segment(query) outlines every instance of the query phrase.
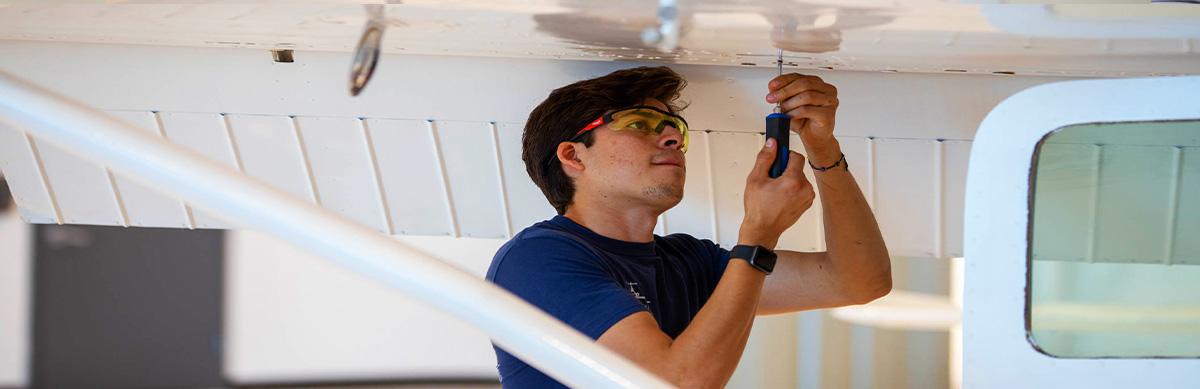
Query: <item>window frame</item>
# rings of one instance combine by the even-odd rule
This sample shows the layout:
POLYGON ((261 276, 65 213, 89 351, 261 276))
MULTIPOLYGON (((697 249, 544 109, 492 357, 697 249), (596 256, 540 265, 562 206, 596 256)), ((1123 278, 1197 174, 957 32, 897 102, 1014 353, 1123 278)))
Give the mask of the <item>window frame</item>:
POLYGON ((1035 387, 1163 387, 1200 386, 1200 359, 1181 357, 1147 358, 1104 357, 1069 358, 1049 355, 1038 349, 1029 331, 1033 207, 1038 152, 1046 137, 1064 127, 1082 124, 1200 120, 1200 76, 1086 80, 1045 84, 1019 92, 997 105, 983 120, 972 147, 967 177, 964 242, 965 258, 963 378, 965 387, 982 388, 1035 387))

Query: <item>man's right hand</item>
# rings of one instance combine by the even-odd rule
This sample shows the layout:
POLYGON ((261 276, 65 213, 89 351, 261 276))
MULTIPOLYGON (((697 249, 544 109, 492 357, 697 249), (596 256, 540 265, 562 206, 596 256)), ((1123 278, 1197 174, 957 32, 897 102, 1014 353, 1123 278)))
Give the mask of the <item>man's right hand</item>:
POLYGON ((769 177, 769 170, 775 155, 775 139, 769 139, 757 156, 756 162, 747 179, 744 200, 745 214, 739 235, 738 244, 759 245, 773 250, 783 232, 794 224, 804 212, 810 208, 815 198, 814 188, 804 175, 804 157, 794 151, 790 151, 788 166, 782 175, 773 179, 769 177))

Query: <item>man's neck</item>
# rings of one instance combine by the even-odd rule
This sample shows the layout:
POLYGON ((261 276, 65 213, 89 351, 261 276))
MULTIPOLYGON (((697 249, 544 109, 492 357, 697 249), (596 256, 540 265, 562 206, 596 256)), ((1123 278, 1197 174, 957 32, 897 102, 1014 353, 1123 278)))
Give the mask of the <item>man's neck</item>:
POLYGON ((605 237, 623 241, 644 243, 653 242, 653 233, 660 212, 643 207, 614 207, 593 203, 589 204, 576 202, 569 206, 564 216, 581 225, 605 237))

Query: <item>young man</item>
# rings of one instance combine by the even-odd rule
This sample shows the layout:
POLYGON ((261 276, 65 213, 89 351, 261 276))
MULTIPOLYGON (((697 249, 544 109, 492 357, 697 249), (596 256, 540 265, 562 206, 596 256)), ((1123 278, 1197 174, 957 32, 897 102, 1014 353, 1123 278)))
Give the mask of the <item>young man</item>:
MULTIPOLYGON (((523 158, 528 172, 560 215, 522 230, 496 254, 486 277, 667 381, 686 388, 723 387, 732 374, 747 342, 754 316, 866 303, 887 294, 892 289, 889 257, 873 215, 850 172, 833 133, 838 102, 836 88, 817 77, 789 73, 769 81, 767 103, 780 102, 808 152, 822 198, 828 252, 810 253, 773 251, 780 236, 811 206, 816 194, 803 173, 805 158, 792 151, 785 173, 774 180, 767 174, 776 152, 771 141, 760 151, 746 182, 743 220, 733 252, 685 234, 652 235, 658 216, 680 202, 683 194, 688 129, 675 102, 686 83, 678 74, 666 67, 626 69, 557 89, 530 114, 523 137, 523 158)), ((543 388, 563 385, 496 347, 502 384, 507 388, 543 388)))

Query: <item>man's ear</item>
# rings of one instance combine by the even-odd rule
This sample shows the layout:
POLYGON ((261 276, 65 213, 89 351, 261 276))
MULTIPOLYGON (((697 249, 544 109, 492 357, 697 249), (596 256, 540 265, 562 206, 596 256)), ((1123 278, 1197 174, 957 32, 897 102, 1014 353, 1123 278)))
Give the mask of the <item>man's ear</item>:
POLYGON ((560 142, 556 150, 556 156, 562 166, 564 172, 570 177, 574 177, 586 169, 579 157, 579 151, 583 144, 572 142, 560 142))

